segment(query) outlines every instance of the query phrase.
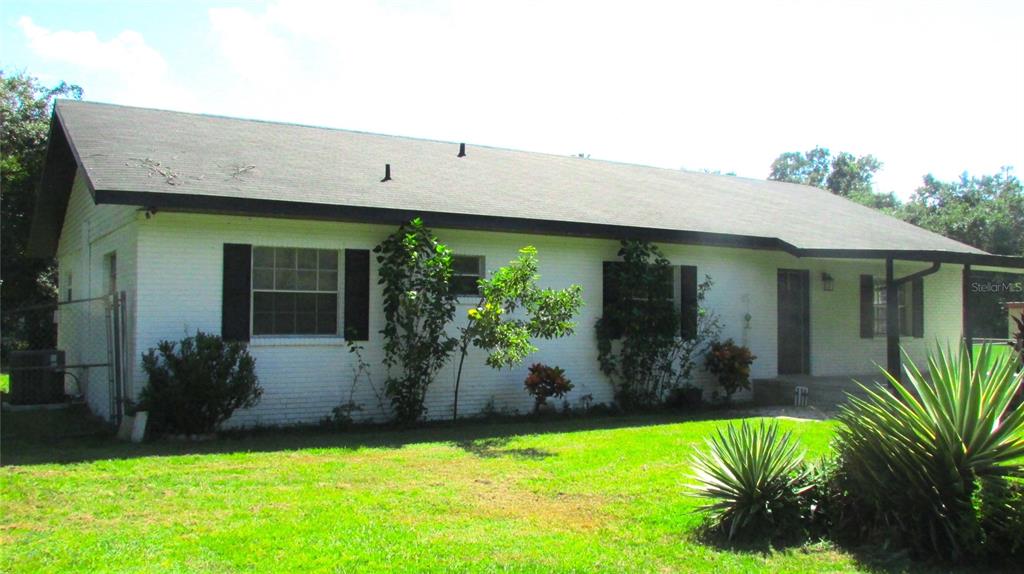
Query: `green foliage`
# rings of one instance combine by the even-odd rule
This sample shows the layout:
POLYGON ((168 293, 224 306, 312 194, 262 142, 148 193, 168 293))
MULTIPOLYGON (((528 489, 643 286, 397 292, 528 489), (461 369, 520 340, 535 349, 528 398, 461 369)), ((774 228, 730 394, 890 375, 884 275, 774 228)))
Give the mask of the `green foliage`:
POLYGON ((805 513, 802 497, 808 490, 807 471, 803 465, 803 455, 790 432, 781 433, 777 422, 752 424, 743 421, 739 426, 729 425, 707 440, 708 450, 696 452, 691 459, 698 484, 693 488, 697 496, 711 500, 700 509, 708 513, 713 527, 727 533, 730 540, 739 534, 745 537, 772 537, 791 534, 801 528, 805 513))
POLYGON ((1010 168, 1003 168, 998 174, 972 177, 965 172, 958 181, 942 182, 929 174, 902 210, 902 217, 909 222, 992 253, 1012 255, 1024 255, 1024 187, 1010 168))
POLYGON ((138 410, 150 411, 150 425, 157 430, 185 434, 201 434, 213 432, 239 408, 248 408, 257 404, 262 394, 255 371, 255 361, 243 343, 224 341, 221 337, 200 331, 193 337, 187 337, 179 342, 161 341, 156 348, 142 355, 142 367, 149 379, 141 394, 138 410))
POLYGON ((680 314, 675 308, 671 291, 671 274, 674 270, 657 246, 645 241, 622 241, 619 253, 624 263, 615 268, 613 280, 619 288, 617 305, 606 312, 596 325, 600 367, 615 383, 617 401, 624 408, 644 408, 662 403, 671 391, 689 382, 697 359, 707 350, 709 342, 718 336, 721 327, 717 315, 704 308, 703 304, 712 282, 709 276, 697 288, 698 321, 696 335, 690 339, 680 337, 680 314))
POLYGON ((463 364, 470 344, 487 352, 486 363, 493 368, 510 367, 519 364, 530 354, 537 350, 532 339, 552 339, 571 335, 576 327, 573 321, 583 304, 582 287, 575 284, 560 290, 539 288, 539 281, 537 251, 533 246, 521 248, 517 258, 479 282, 481 296, 478 303, 466 313, 468 321, 460 330, 460 361, 456 378, 453 417, 457 417, 458 395, 463 364))
POLYGON ((81 98, 82 88, 62 83, 52 88, 40 87, 37 79, 22 73, 6 76, 0 69, 0 189, 3 195, 0 205, 0 266, 3 270, 2 293, 3 311, 0 329, 3 333, 4 357, 11 348, 48 348, 55 343, 51 314, 47 312, 19 316, 12 312, 20 307, 51 302, 57 300, 53 260, 27 258, 26 251, 34 204, 36 187, 41 179, 49 131, 49 122, 54 99, 58 97, 81 98))
POLYGON ((528 393, 535 398, 535 410, 539 410, 542 405, 546 404, 547 399, 551 397, 560 398, 572 390, 573 385, 569 379, 565 377, 565 373, 563 369, 557 366, 553 367, 538 363, 529 367, 529 374, 524 382, 524 386, 528 393))
POLYGON ((873 177, 882 166, 881 162, 871 155, 857 157, 847 152, 842 152, 833 157, 827 148, 816 147, 808 152, 787 152, 780 155, 772 164, 769 179, 813 186, 828 190, 835 194, 878 209, 893 211, 899 207, 899 202, 893 193, 884 194, 876 193, 873 188, 873 177))
POLYGON ((454 316, 456 295, 449 290, 452 260, 450 250, 438 241, 431 231, 417 218, 401 226, 374 249, 379 265, 379 284, 383 285, 383 304, 386 323, 381 332, 384 336, 384 363, 390 369, 384 392, 391 401, 397 420, 403 423, 415 422, 425 411, 423 403, 427 389, 459 342, 447 334, 445 328, 454 316))
POLYGON ((879 385, 867 390, 867 398, 850 397, 850 402, 842 408, 836 446, 845 472, 846 490, 860 511, 858 520, 868 533, 910 547, 920 553, 955 558, 974 552, 985 536, 973 503, 980 484, 1024 476, 1024 409, 1010 406, 1024 376, 1010 355, 996 352, 992 346, 984 345, 972 355, 964 344, 956 352, 939 350, 929 357, 930 380, 908 359, 905 369, 908 389, 890 376, 890 389, 879 385))
POLYGON ((751 366, 753 362, 757 357, 751 353, 750 349, 744 346, 736 345, 731 338, 723 342, 717 341, 711 344, 705 360, 705 368, 716 377, 717 382, 722 386, 726 394, 726 402, 730 399, 733 394, 740 389, 749 390, 751 366))

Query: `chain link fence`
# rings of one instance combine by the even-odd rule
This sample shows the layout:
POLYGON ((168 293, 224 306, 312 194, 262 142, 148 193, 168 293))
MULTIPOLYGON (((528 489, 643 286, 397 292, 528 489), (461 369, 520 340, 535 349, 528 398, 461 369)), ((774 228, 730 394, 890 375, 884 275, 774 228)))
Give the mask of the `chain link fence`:
POLYGON ((125 344, 126 318, 125 293, 121 293, 91 298, 57 302, 22 308, 13 312, 16 323, 38 330, 48 326, 54 330, 49 337, 38 334, 26 339, 26 343, 11 347, 8 360, 11 381, 8 402, 16 406, 72 401, 87 402, 90 410, 115 423, 119 422, 124 410, 125 384, 125 344), (36 346, 49 341, 56 343, 42 349, 36 346))

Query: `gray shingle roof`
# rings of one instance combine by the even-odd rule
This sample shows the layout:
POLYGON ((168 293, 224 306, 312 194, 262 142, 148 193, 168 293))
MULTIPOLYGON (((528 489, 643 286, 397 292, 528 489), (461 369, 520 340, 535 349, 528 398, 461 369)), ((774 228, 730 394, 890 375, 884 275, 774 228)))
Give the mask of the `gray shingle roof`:
POLYGON ((800 250, 909 250, 980 254, 984 252, 901 221, 816 188, 792 184, 469 145, 465 158, 457 158, 458 144, 340 130, 64 100, 58 103, 56 112, 98 201, 105 196, 145 206, 147 194, 175 194, 180 207, 192 198, 277 201, 330 206, 399 209, 423 214, 429 225, 431 213, 479 215, 551 222, 698 232, 778 239, 800 250), (391 164, 392 180, 381 184, 385 163, 391 164))

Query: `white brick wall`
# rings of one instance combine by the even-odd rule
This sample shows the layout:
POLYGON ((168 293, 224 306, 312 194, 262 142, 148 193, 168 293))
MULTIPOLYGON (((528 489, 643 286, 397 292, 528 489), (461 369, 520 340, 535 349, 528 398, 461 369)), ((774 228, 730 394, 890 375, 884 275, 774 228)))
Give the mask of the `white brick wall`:
MULTIPOLYGON (((118 289, 126 292, 129 315, 126 350, 129 366, 126 384, 130 391, 133 387, 132 372, 136 369, 135 330, 136 226, 138 208, 127 206, 96 206, 93 201, 80 171, 74 181, 58 246, 57 255, 61 301, 66 301, 69 287, 75 301, 104 295, 107 278, 106 257, 111 253, 116 253, 118 289)), ((80 364, 107 361, 104 305, 99 302, 62 305, 58 315, 58 348, 66 350, 66 364, 80 364)), ((78 376, 91 410, 104 417, 109 416, 108 374, 106 366, 70 370, 78 376)))
MULTIPOLYGON (((221 312, 222 250, 223 243, 339 249, 371 249, 393 229, 386 226, 161 212, 151 220, 138 219, 138 278, 136 355, 163 339, 177 339, 198 329, 219 333, 221 312)), ((749 346, 758 357, 753 369, 755 379, 777 375, 776 271, 779 267, 811 270, 812 339, 811 370, 816 375, 874 372, 872 361, 885 364, 885 340, 859 338, 859 274, 883 272, 881 261, 801 260, 778 252, 664 244, 663 249, 673 264, 697 265, 700 278, 709 273, 715 282, 707 303, 724 319, 724 335, 749 346), (835 276, 835 291, 824 293, 820 279, 822 270, 835 276), (743 319, 748 312, 752 317, 748 326, 743 319)), ((527 412, 533 403, 521 387, 528 365, 535 361, 562 366, 576 386, 569 399, 572 403, 589 393, 597 403, 612 400, 611 386, 598 370, 593 326, 601 312, 601 261, 613 259, 618 248, 616 241, 452 230, 435 230, 456 253, 485 256, 488 270, 493 270, 513 258, 522 245, 537 246, 543 285, 560 288, 575 283, 582 284, 587 305, 578 318, 578 332, 572 337, 539 343, 540 350, 520 367, 497 371, 485 366, 479 352, 467 358, 460 395, 460 413, 476 414, 491 400, 497 408, 527 412)), ((232 418, 233 425, 285 424, 316 421, 330 414, 331 409, 347 399, 352 379, 353 360, 340 338, 255 338, 250 345, 265 392, 261 404, 232 418)), ((960 336, 960 267, 947 265, 940 273, 926 278, 926 338, 903 340, 915 356, 921 356, 927 341, 954 339, 960 336)), ((375 261, 371 266, 371 341, 365 344, 365 358, 373 367, 373 382, 381 389, 384 380, 379 335, 383 322, 375 261)), ((428 417, 450 417, 455 365, 454 358, 435 381, 427 397, 428 417)), ((362 416, 376 416, 376 400, 364 383, 354 399, 365 406, 362 416)), ((899 265, 900 275, 922 268, 923 264, 899 265)), ((461 321, 470 305, 468 301, 456 311, 461 321)))

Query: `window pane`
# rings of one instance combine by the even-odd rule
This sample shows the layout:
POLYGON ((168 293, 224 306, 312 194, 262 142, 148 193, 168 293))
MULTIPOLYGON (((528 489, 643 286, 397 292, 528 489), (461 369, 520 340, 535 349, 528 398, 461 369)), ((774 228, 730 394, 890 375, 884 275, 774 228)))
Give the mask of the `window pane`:
POLYGON ((295 334, 295 317, 294 313, 274 313, 274 334, 295 334))
POLYGON ((254 267, 272 268, 274 265, 274 249, 269 247, 253 247, 253 263, 254 267))
POLYGON ((338 268, 338 252, 333 250, 319 250, 319 267, 322 271, 326 269, 335 270, 338 268))
POLYGON ((296 288, 300 290, 316 290, 317 286, 317 272, 314 270, 300 270, 296 272, 296 288))
POLYGON ((253 333, 257 335, 266 334, 273 334, 273 315, 270 313, 254 313, 253 318, 253 333))
POLYGON ((481 271, 481 264, 482 258, 477 256, 453 256, 452 265, 453 273, 461 275, 466 274, 480 275, 481 271))
POLYGON ((328 313, 337 314, 338 298, 336 294, 316 294, 317 304, 317 311, 319 314, 328 313))
POLYGON ((296 308, 296 304, 295 300, 296 294, 290 293, 274 293, 274 301, 275 311, 280 312, 286 312, 293 313, 296 308))
POLYGON ((328 335, 337 334, 337 315, 333 313, 319 313, 317 316, 317 334, 328 335))
POLYGON ((292 270, 284 270, 278 269, 275 273, 276 280, 275 283, 275 288, 279 290, 294 290, 296 287, 296 271, 292 270))
POLYGON ((297 249, 298 264, 298 268, 303 269, 317 269, 317 251, 313 249, 297 249))
POLYGON ((253 307, 254 313, 269 313, 274 311, 274 302, 275 293, 258 292, 253 294, 253 307))
POLYGON ((321 291, 337 291, 337 271, 333 270, 321 270, 319 273, 319 278, 318 289, 321 291))
POLYGON ((316 294, 308 293, 299 293, 294 295, 295 301, 295 311, 303 313, 316 313, 316 294))
POLYGON ((276 248, 275 252, 276 254, 275 267, 279 269, 294 269, 296 266, 296 250, 292 248, 276 248))
POLYGON ((274 271, 270 269, 253 269, 253 289, 274 289, 274 271))
POLYGON ((296 334, 316 334, 316 313, 298 313, 296 316, 296 334))
POLYGON ((477 276, 456 276, 452 278, 451 285, 454 293, 458 295, 474 295, 478 294, 477 276))

